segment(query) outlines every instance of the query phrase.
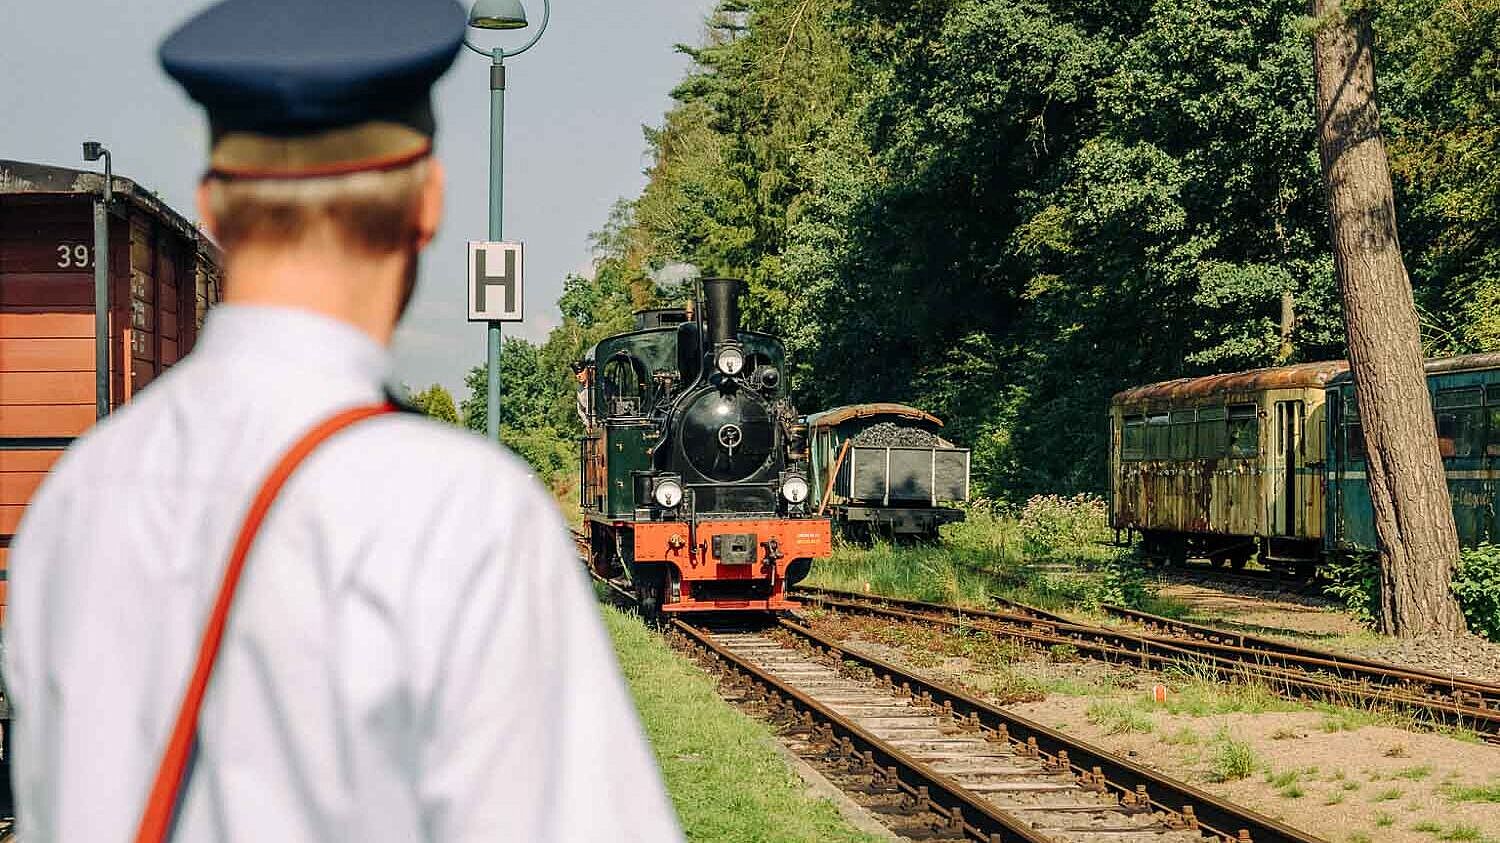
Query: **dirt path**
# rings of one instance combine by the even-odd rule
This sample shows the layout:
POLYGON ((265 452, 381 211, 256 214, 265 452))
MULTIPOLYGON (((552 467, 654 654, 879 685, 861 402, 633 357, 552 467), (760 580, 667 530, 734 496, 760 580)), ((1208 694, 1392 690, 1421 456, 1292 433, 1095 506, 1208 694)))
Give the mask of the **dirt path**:
POLYGON ((1186 620, 1257 634, 1273 634, 1302 639, 1308 643, 1352 637, 1366 637, 1370 634, 1349 614, 1326 602, 1266 591, 1244 591, 1186 582, 1173 582, 1161 586, 1160 597, 1188 606, 1190 613, 1186 620))

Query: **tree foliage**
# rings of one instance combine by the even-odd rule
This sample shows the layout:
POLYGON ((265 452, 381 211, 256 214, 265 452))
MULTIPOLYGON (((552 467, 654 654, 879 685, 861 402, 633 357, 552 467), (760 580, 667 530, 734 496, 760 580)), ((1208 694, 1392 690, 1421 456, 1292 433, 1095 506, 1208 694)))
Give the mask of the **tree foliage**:
MULTIPOLYGON (((600 337, 629 327, 629 311, 670 295, 649 279, 679 261, 749 280, 746 323, 787 339, 798 406, 807 411, 859 400, 904 400, 944 416, 953 437, 974 447, 978 490, 1010 499, 1103 489, 1107 402, 1113 391, 1145 381, 1281 363, 1281 301, 1290 292, 1295 312, 1290 361, 1342 356, 1343 336, 1314 137, 1310 42, 1304 0, 725 0, 710 14, 702 43, 680 47, 694 62, 661 123, 645 132, 651 160, 642 194, 617 206, 600 236, 594 278, 569 278, 562 301, 564 322, 530 358, 516 351, 517 378, 549 386, 505 398, 506 425, 543 424, 564 439, 577 432, 568 364, 600 337)), ((1500 0, 1379 0, 1377 21, 1385 110, 1404 240, 1431 353, 1500 349, 1500 0)))
POLYGON ((447 389, 439 384, 434 383, 422 391, 411 395, 410 400, 413 407, 431 418, 456 425, 460 423, 459 415, 452 396, 447 389))

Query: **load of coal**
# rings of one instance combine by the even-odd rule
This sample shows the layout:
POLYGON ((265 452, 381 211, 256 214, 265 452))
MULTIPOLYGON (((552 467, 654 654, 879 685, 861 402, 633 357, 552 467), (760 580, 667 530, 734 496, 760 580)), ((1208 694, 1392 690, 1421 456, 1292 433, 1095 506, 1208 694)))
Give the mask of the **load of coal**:
POLYGON ((934 433, 915 427, 908 427, 889 422, 883 422, 872 425, 853 438, 853 445, 864 447, 933 448, 952 448, 952 444, 934 433))

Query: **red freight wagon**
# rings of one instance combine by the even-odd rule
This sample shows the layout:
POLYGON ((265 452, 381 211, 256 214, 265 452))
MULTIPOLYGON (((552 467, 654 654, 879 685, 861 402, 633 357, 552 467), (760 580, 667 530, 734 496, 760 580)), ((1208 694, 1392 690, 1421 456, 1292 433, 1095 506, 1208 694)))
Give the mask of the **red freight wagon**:
MULTIPOLYGON (((93 203, 102 189, 102 175, 59 167, 0 160, 0 623, 6 602, 4 575, 8 547, 25 505, 63 449, 94 422, 96 416, 93 203)), ((219 251, 194 225, 128 178, 113 178, 114 203, 109 220, 109 327, 111 407, 124 402, 191 349, 208 306, 220 299, 219 251)))

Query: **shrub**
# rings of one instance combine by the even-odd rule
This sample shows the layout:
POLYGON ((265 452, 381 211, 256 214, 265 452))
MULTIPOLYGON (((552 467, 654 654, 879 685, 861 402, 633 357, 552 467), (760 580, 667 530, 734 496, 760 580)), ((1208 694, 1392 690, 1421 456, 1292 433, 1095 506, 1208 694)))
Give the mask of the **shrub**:
POLYGON ((1253 774, 1260 764, 1251 745, 1237 739, 1226 729, 1221 728, 1212 738, 1212 759, 1209 773, 1212 780, 1219 782, 1235 781, 1246 778, 1253 774))
POLYGON ((519 429, 505 428, 502 435, 504 444, 518 456, 528 462, 545 484, 555 486, 574 477, 577 472, 577 447, 551 428, 539 428, 519 429))
POLYGON ((1373 625, 1376 619, 1380 600, 1380 578, 1378 556, 1372 553, 1360 553, 1351 555, 1335 554, 1326 560, 1321 569, 1321 573, 1327 581, 1324 590, 1325 594, 1343 603, 1354 616, 1366 625, 1373 625))
POLYGON ((1097 700, 1089 705, 1086 714, 1087 720, 1103 729, 1105 733, 1110 735, 1151 732, 1154 727, 1153 719, 1147 714, 1124 702, 1112 700, 1097 700))
POLYGON ((1500 546, 1485 542, 1477 547, 1464 549, 1453 578, 1452 588, 1459 601, 1471 631, 1480 634, 1493 641, 1500 641, 1500 546))
POLYGON ((1103 500, 1093 496, 1081 494, 1071 497, 1052 495, 1038 495, 1029 499, 1021 511, 1020 526, 1023 547, 1028 556, 1039 558, 1071 558, 1096 554, 1100 544, 1109 540, 1111 536, 1107 523, 1107 510, 1103 500))

